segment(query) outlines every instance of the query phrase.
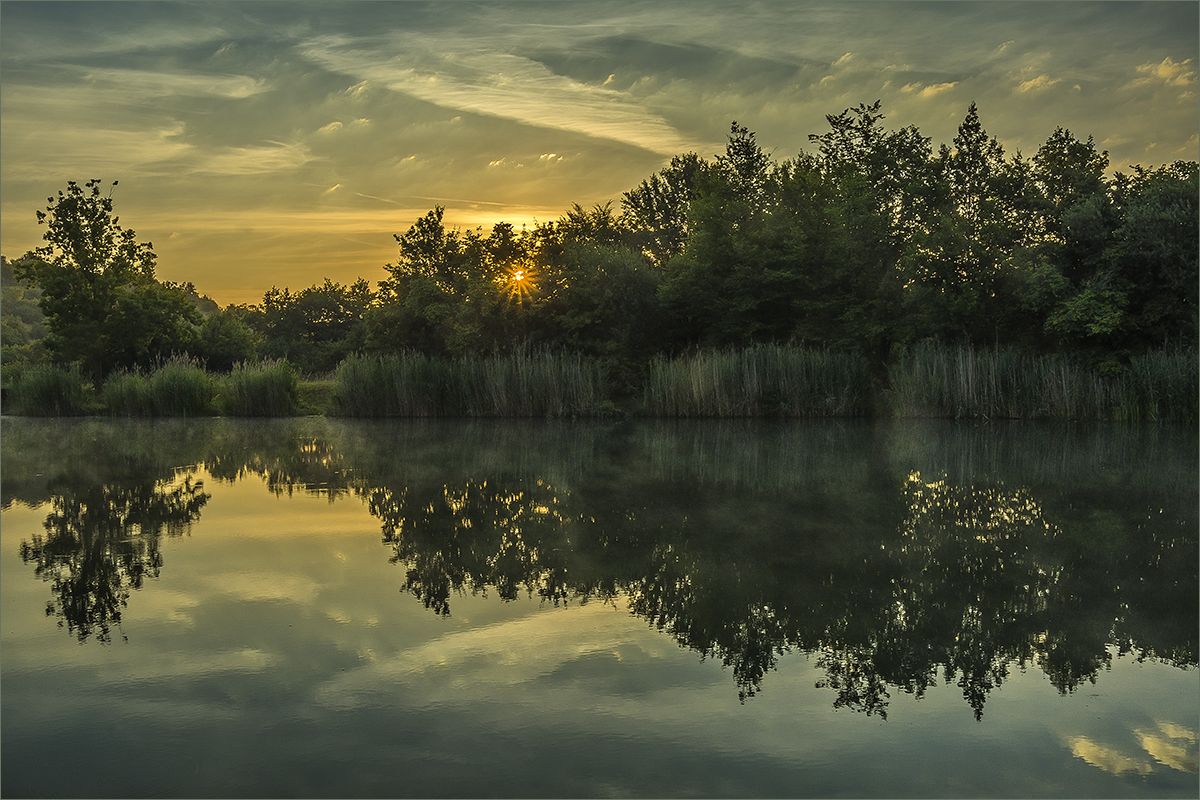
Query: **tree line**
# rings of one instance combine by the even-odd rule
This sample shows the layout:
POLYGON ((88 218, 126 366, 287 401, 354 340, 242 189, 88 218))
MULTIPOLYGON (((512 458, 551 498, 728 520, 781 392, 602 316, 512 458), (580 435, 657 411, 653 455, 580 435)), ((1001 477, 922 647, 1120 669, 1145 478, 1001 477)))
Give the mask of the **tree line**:
MULTIPOLYGON (((930 342, 1070 355, 1103 372, 1119 372, 1131 357, 1156 349, 1194 346, 1198 319, 1198 178, 1194 160, 1109 174, 1108 154, 1060 126, 1032 156, 1007 152, 984 128, 973 103, 952 142, 937 147, 914 126, 891 130, 876 101, 826 117, 830 129, 809 137, 813 150, 779 162, 759 145, 753 132, 733 122, 725 151, 711 158, 684 153, 613 202, 573 207, 557 220, 520 228, 501 222, 488 231, 448 228, 438 205, 396 238, 398 253, 382 281, 325 282, 296 291, 272 287, 259 303, 217 308, 191 285, 157 281, 153 248, 122 227, 99 180, 68 184, 39 215, 47 243, 14 263, 15 277, 40 291, 45 353, 56 363, 78 363, 97 379, 117 369, 144 367, 173 353, 190 353, 220 372, 256 358, 285 358, 307 374, 327 373, 352 354, 411 352, 447 357, 485 357, 533 347, 563 349, 598 360, 615 392, 636 388, 653 356, 774 342, 864 355, 880 369, 910 346, 930 342)), ((6 348, 5 362, 37 357, 6 348)))

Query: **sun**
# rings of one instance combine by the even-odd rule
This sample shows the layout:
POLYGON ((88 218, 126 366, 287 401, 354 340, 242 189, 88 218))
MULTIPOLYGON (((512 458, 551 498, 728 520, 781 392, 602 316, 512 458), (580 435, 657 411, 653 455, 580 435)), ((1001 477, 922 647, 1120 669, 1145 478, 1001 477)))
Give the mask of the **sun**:
POLYGON ((526 267, 514 267, 506 272, 504 283, 508 297, 512 300, 524 300, 532 297, 532 293, 538 288, 533 281, 534 272, 526 267))

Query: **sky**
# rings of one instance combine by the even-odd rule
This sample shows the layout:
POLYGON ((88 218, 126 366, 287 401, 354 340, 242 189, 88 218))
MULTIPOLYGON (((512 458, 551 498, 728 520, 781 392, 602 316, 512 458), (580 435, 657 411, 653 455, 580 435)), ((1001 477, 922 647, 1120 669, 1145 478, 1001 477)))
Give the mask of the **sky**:
POLYGON ((392 2, 78 2, 0 1, 0 251, 10 260, 43 243, 35 214, 68 181, 120 181, 112 195, 121 224, 155 246, 160 280, 189 281, 220 304, 259 302, 270 287, 300 289, 329 280, 382 280, 398 252, 395 238, 436 205, 444 206, 446 224, 468 230, 506 220, 518 227, 556 220, 572 206, 613 202, 683 152, 722 153, 732 122, 744 125, 778 161, 814 149, 807 137, 829 130, 825 116, 880 99, 888 129, 914 125, 937 146, 951 142, 972 101, 984 127, 1011 154, 1033 155, 1059 126, 1109 152, 1113 170, 1200 159, 1200 4, 1193 2, 899 2, 695 2, 601 0, 392 2))

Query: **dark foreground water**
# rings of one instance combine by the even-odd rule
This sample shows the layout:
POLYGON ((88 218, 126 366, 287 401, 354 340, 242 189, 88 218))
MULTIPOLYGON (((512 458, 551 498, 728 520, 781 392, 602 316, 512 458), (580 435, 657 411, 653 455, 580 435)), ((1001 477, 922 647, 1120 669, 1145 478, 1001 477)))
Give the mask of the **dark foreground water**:
POLYGON ((922 422, 356 422, 332 420, 42 421, 6 418, 0 423, 1 792, 6 797, 714 796, 719 797, 1197 797, 1198 433, 1188 428, 922 422))

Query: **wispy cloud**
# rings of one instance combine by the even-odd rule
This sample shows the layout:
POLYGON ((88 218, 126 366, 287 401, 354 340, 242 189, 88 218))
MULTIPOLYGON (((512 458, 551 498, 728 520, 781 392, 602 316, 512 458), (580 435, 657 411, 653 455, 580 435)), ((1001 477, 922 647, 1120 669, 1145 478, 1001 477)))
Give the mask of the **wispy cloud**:
POLYGON ((1052 79, 1048 75, 1042 74, 1030 79, 1019 82, 1014 90, 1021 93, 1035 92, 1047 89, 1059 83, 1062 79, 1052 79))
POLYGON ((589 85, 551 72, 545 65, 520 56, 490 51, 457 52, 452 48, 431 55, 427 49, 439 41, 414 43, 406 39, 368 51, 340 36, 313 40, 300 47, 304 55, 326 68, 361 79, 359 86, 369 82, 447 108, 509 119, 530 125, 612 140, 668 155, 688 149, 689 143, 660 116, 633 101, 623 93, 600 85, 589 85))
POLYGON ((940 83, 926 86, 920 83, 913 83, 907 84, 901 87, 901 92, 914 95, 921 98, 930 98, 944 93, 952 89, 959 84, 957 81, 940 83))
POLYGON ((178 73, 125 69, 93 69, 86 72, 83 79, 103 91, 114 91, 130 96, 166 96, 177 95, 203 97, 208 96, 234 99, 249 97, 269 89, 264 80, 241 75, 213 75, 178 73))

